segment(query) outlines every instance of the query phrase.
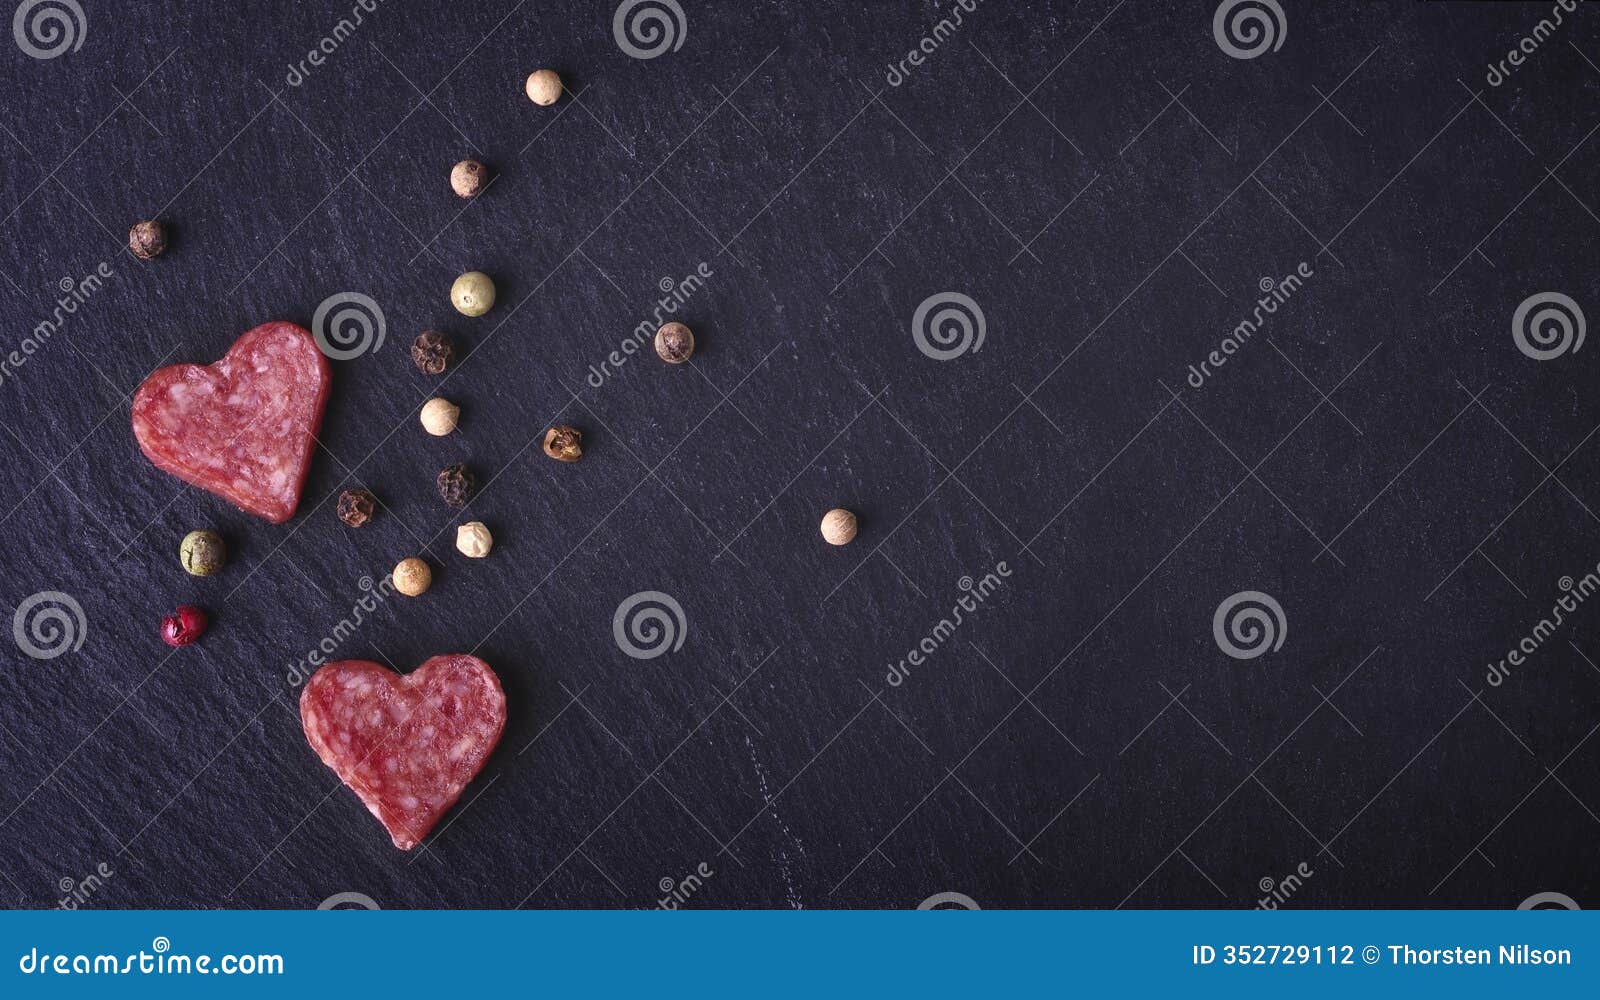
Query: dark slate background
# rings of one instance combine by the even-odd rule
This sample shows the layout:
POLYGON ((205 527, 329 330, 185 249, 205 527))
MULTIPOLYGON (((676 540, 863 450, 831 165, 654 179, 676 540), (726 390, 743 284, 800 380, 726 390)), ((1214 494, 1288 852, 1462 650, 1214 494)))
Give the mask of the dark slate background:
POLYGON ((1283 45, 1254 59, 1231 59, 1212 37, 1212 2, 984 3, 897 88, 885 76, 949 5, 683 1, 680 49, 633 59, 613 39, 613 3, 385 2, 297 87, 285 75, 354 5, 84 2, 82 48, 39 61, 6 40, 1 65, 0 274, 8 352, 53 310, 59 282, 107 263, 115 276, 1 386, 0 605, 59 590, 84 608, 81 649, 38 661, 5 641, 0 679, 0 897, 43 908, 103 862, 114 873, 85 906, 304 907, 353 891, 389 907, 648 907, 703 862, 713 873, 686 906, 908 907, 946 891, 991 907, 1248 906, 1301 863, 1312 873, 1285 906, 1511 907, 1541 890, 1600 898, 1600 602, 1585 605, 1500 687, 1484 676, 1600 558, 1600 346, 1539 363, 1516 350, 1510 317, 1528 295, 1559 290, 1600 316, 1600 15, 1578 11, 1497 88, 1484 75, 1552 6, 1286 1, 1283 45), (426 550, 438 576, 425 598, 388 600, 337 651, 409 669, 436 652, 477 650, 502 676, 511 706, 503 744, 425 850, 403 856, 304 743, 288 673, 400 557, 426 550), (269 319, 308 323, 321 300, 347 290, 372 296, 388 323, 381 349, 342 363, 298 517, 274 527, 154 471, 128 431, 129 393, 161 363, 214 360, 242 330, 269 319), (584 379, 651 311, 661 282, 705 262, 714 274, 681 313, 701 338, 693 367, 637 356, 597 390, 584 379), (1243 662, 1218 650, 1211 617, 1225 597, 1248 589, 1274 595, 1288 620, 1281 650, 1243 662), (969 294, 987 321, 983 350, 941 363, 916 350, 910 318, 930 294, 969 294), (672 594, 687 619, 680 651, 636 661, 613 642, 613 610, 640 590, 672 594), (1305 261, 1314 276, 1203 389, 1184 377, 1251 310, 1259 280, 1305 261), (1012 575, 903 686, 885 674, 956 605, 960 582, 1005 562, 1012 575), (180 537, 202 525, 220 529, 236 552, 223 575, 191 580, 175 559, 180 537), (443 380, 413 371, 405 348, 427 327, 449 330, 471 353, 443 380), (184 601, 206 604, 216 621, 202 644, 172 653, 156 637, 158 616, 184 601), (433 473, 459 460, 493 481, 462 517, 437 502, 433 473), (500 304, 475 321, 449 309, 451 278, 475 267, 495 276, 500 304), (548 461, 535 442, 552 421, 582 426, 590 451, 576 467, 548 461), (172 226, 172 250, 144 264, 123 249, 129 224, 156 214, 172 226), (450 164, 471 154, 494 166, 497 183, 470 205, 448 191, 450 164), (388 508, 360 532, 335 520, 331 498, 359 482, 388 508), (454 437, 427 438, 414 412, 435 391, 464 409, 454 437), (498 538, 492 557, 470 563, 452 551, 454 523, 484 519, 498 538), (541 65, 559 69, 572 94, 547 110, 526 101, 520 82, 541 65), (861 537, 841 550, 820 543, 817 520, 836 504, 861 513, 861 537))

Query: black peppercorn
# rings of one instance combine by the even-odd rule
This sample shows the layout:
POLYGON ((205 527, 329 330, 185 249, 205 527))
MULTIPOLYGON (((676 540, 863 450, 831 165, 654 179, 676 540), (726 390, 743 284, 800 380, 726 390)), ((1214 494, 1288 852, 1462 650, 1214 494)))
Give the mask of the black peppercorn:
POLYGON ((129 249, 139 260, 149 260, 162 253, 167 247, 167 235, 164 225, 157 220, 137 222, 129 231, 129 249))
POLYGON ((454 349, 451 340, 443 334, 436 331, 426 331, 415 339, 411 349, 411 356, 418 370, 426 374, 435 375, 442 373, 454 358, 454 349))
POLYGON ((375 509, 375 497, 369 491, 362 489, 354 489, 342 491, 337 501, 337 514, 340 520, 351 527, 361 527, 371 519, 375 509))
POLYGON ((562 425, 548 429, 542 448, 549 457, 564 462, 575 462, 581 459, 583 453, 581 445, 582 432, 571 426, 562 425))
POLYGON ((461 462, 446 468, 439 473, 436 481, 440 495, 446 505, 457 508, 464 507, 476 487, 476 478, 461 462))
POLYGON ((694 353, 695 343, 692 331, 684 323, 670 322, 660 327, 655 336, 655 349, 662 360, 672 364, 681 364, 689 360, 694 353))

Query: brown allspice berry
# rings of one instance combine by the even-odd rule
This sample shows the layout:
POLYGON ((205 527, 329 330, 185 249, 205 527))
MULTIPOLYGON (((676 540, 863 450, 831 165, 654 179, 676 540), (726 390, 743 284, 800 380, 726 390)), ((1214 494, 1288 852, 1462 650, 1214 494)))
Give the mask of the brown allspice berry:
POLYGON ((551 428, 547 431, 543 444, 543 449, 550 458, 569 463, 576 462, 583 456, 582 441, 582 432, 573 426, 559 425, 551 428))
POLYGON ((419 335, 414 341, 411 350, 411 357, 418 370, 425 374, 434 375, 443 373, 455 357, 454 346, 449 337, 438 331, 428 330, 419 335))
POLYGON ((153 219, 136 223, 129 231, 129 250, 140 260, 149 260, 163 253, 168 245, 168 238, 165 226, 160 222, 153 219))
POLYGON ((437 475, 436 482, 441 498, 447 506, 458 508, 465 506, 477 486, 476 476, 462 463, 456 463, 444 469, 437 475))
POLYGON ((337 516, 345 524, 352 527, 361 527, 370 521, 376 508, 376 499, 372 493, 364 489, 349 489, 341 492, 336 503, 337 516))
POLYGON ((654 343, 656 351, 662 360, 672 364, 680 364, 689 360, 695 351, 695 338, 689 327, 680 322, 669 322, 660 327, 656 333, 654 343))
POLYGON ((450 178, 452 190, 461 198, 471 198, 476 196, 486 187, 488 180, 488 169, 480 162, 470 159, 459 162, 453 167, 450 178))

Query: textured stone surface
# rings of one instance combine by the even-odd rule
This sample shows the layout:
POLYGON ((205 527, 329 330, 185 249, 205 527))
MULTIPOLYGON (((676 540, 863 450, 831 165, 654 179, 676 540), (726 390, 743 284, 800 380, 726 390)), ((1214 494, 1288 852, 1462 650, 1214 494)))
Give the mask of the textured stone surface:
POLYGON ((62 880, 113 867, 91 906, 304 907, 349 890, 391 907, 650 906, 703 863, 713 872, 684 906, 908 906, 947 890, 992 906, 1248 906, 1302 862, 1313 872, 1286 905, 1509 906, 1542 889, 1597 901, 1600 603, 1585 603, 1498 687, 1484 676, 1600 558, 1597 347, 1536 363, 1515 348, 1510 318, 1529 295, 1558 290, 1599 316, 1600 28, 1583 10, 1494 87, 1484 77, 1550 5, 1290 3, 1280 49, 1235 60, 1212 37, 1212 3, 982 3, 895 87, 888 70, 932 31, 948 4, 688 3, 680 49, 637 60, 613 38, 613 4, 386 3, 293 86, 285 78, 354 5, 89 3, 82 48, 39 61, 8 42, 0 56, 0 274, 8 353, 52 312, 62 278, 113 272, 0 387, 0 605, 9 613, 43 590, 72 594, 87 622, 82 648, 37 661, 0 642, 0 899, 19 906, 54 906, 62 880), (344 291, 371 296, 388 322, 382 348, 335 364, 334 390, 299 516, 275 528, 154 471, 133 444, 125 396, 161 363, 214 360, 242 330, 271 319, 310 324, 321 302, 344 291), (499 671, 510 709, 502 747, 421 852, 402 855, 304 743, 287 674, 336 632, 336 654, 411 666, 438 652, 475 651, 499 671), (1211 629, 1219 603, 1252 589, 1273 596, 1288 623, 1282 649, 1245 661, 1223 655, 1211 629), (986 319, 983 349, 941 363, 917 350, 911 318, 937 292, 970 295, 986 319), (613 612, 648 590, 671 595, 687 624, 680 648, 639 660, 618 646, 613 612), (1185 379, 1253 308, 1259 283, 1304 263, 1313 276, 1199 389, 1185 379), (657 299, 703 265, 709 275, 676 314, 698 337, 692 365, 664 366, 650 349, 657 299), (433 589, 351 617, 368 584, 413 553, 435 564, 433 589), (199 526, 219 530, 234 555, 217 577, 185 576, 178 541, 199 526), (215 618, 200 645, 171 652, 155 633, 160 614, 192 601, 215 618), (446 295, 456 275, 480 268, 497 282, 498 304, 478 320, 456 315, 446 295), (449 332, 465 356, 442 377, 416 372, 406 347, 428 328, 449 332), (485 485, 463 513, 440 505, 433 475, 465 461, 485 485), (171 227, 171 249, 145 264, 125 251, 128 226, 156 215, 171 227), (1011 573, 946 639, 938 623, 1000 561, 1011 573), (541 454, 543 430, 559 422, 584 430, 584 460, 569 467, 541 454), (450 166, 469 155, 492 167, 494 184, 469 203, 450 192, 450 166), (415 412, 434 393, 463 407, 455 435, 428 438, 415 412), (333 516, 338 492, 360 485, 384 505, 360 531, 333 516), (522 80, 541 65, 558 69, 570 93, 551 109, 530 104, 522 80), (451 549, 459 520, 487 523, 495 552, 470 562, 451 549), (860 538, 833 549, 816 528, 835 505, 860 514, 860 538), (886 674, 936 630, 935 651, 892 686, 886 674))

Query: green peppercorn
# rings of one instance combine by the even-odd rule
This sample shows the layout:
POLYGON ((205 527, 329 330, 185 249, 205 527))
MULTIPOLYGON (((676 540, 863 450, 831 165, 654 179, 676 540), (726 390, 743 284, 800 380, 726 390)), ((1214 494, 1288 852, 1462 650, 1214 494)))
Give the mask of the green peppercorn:
POLYGON ((202 577, 213 575, 221 570, 226 562, 227 556, 226 546, 222 538, 214 532, 207 530, 195 530, 186 535, 180 544, 180 560, 183 567, 189 574, 202 577))

